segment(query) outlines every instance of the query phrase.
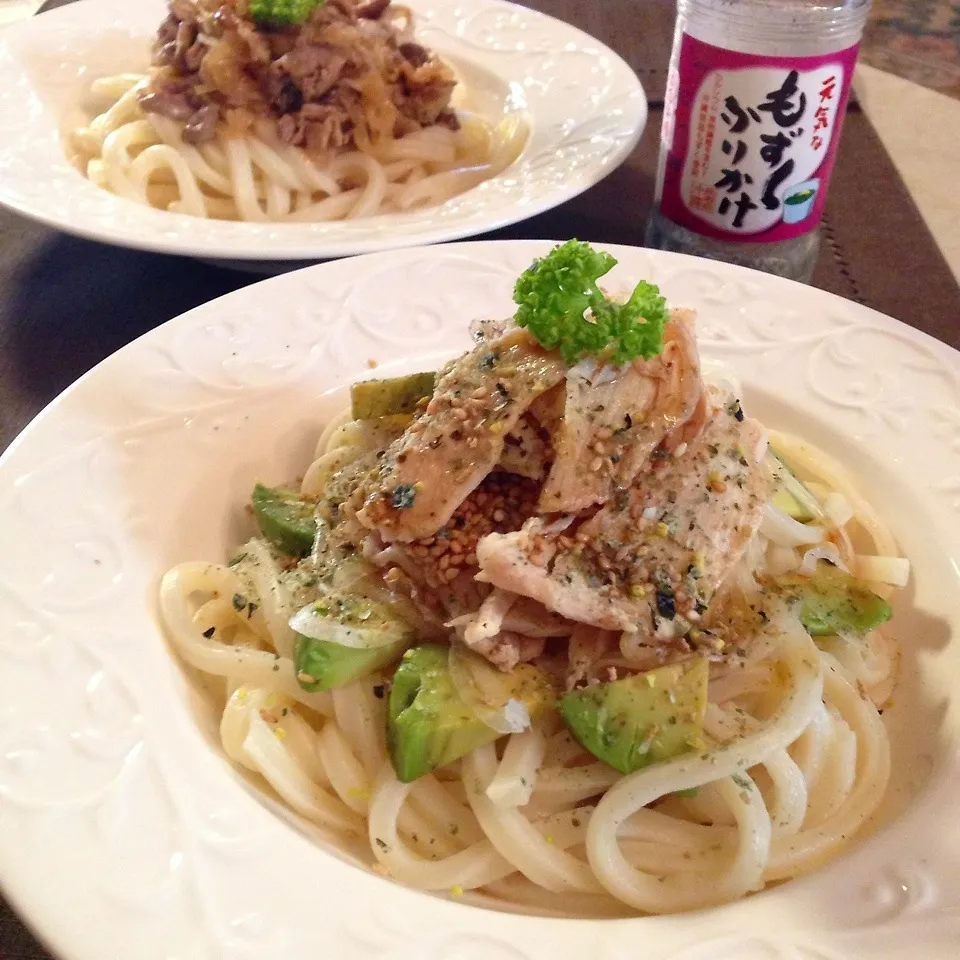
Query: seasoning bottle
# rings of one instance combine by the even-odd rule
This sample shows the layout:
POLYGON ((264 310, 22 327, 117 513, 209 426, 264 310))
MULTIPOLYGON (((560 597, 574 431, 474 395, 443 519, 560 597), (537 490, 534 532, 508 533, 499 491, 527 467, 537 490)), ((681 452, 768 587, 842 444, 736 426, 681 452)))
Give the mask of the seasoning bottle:
POLYGON ((862 33, 871 0, 680 0, 665 101, 655 203, 646 231, 646 245, 742 264, 799 280, 810 281, 819 248, 819 228, 862 33))

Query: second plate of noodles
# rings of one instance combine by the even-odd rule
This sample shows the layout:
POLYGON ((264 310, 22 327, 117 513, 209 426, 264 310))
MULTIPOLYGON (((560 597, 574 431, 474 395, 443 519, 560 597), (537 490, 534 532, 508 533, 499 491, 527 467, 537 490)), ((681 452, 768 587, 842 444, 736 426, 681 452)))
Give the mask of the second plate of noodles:
POLYGON ((568 24, 501 0, 414 0, 409 5, 337 0, 295 2, 263 0, 85 0, 14 25, 0 38, 0 82, 30 95, 0 100, 0 125, 32 133, 5 143, 0 173, 0 203, 61 229, 110 243, 222 261, 307 261, 448 240, 489 231, 543 212, 582 192, 617 168, 635 146, 647 119, 646 95, 634 72, 614 53, 568 24))
POLYGON ((506 169, 523 151, 528 129, 522 112, 506 115, 495 125, 452 102, 469 103, 470 94, 451 66, 418 42, 412 8, 378 0, 172 0, 153 41, 150 72, 100 78, 92 83, 89 98, 103 106, 87 123, 68 132, 67 144, 74 163, 94 184, 139 203, 196 217, 261 222, 321 222, 396 213, 439 204, 506 169))

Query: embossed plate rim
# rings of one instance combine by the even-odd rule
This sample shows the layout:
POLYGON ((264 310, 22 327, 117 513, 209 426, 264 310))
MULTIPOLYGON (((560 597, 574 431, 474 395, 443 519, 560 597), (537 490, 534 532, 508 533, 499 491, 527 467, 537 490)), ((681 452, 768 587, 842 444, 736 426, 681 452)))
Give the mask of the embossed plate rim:
MULTIPOLYGON (((385 253, 308 268, 227 295, 168 322, 106 359, 50 405, 0 458, 0 530, 17 551, 0 551, 0 873, 5 893, 64 960, 134 957, 144 960, 306 960, 317 952, 360 960, 614 960, 633 955, 640 936, 651 960, 888 960, 908 955, 948 960, 960 935, 960 826, 949 815, 960 774, 958 701, 946 701, 941 733, 946 743, 913 807, 822 871, 726 907, 682 916, 618 921, 550 920, 489 912, 396 886, 337 860, 254 796, 213 748, 182 697, 187 688, 156 627, 151 598, 161 571, 171 561, 219 554, 235 536, 221 515, 249 489, 250 470, 271 468, 278 475, 301 465, 317 425, 289 412, 309 398, 319 419, 332 388, 368 374, 370 356, 397 367, 465 344, 464 319, 507 312, 514 276, 549 245, 546 241, 465 243, 385 253), (323 940, 304 917, 323 916, 323 940), (175 455, 178 470, 161 469, 175 455)), ((817 290, 724 264, 648 250, 609 246, 620 262, 613 280, 655 279, 673 302, 697 308, 704 351, 731 360, 758 398, 773 374, 783 403, 821 426, 830 443, 849 448, 850 465, 890 461, 875 483, 887 499, 908 492, 903 517, 926 517, 924 499, 939 505, 937 520, 902 532, 916 571, 917 606, 957 631, 960 615, 954 603, 960 566, 960 353, 871 310, 817 290)), ((929 652, 930 697, 960 672, 960 643, 929 652)))
MULTIPOLYGON (((58 129, 68 105, 80 91, 78 76, 87 67, 69 48, 89 41, 99 31, 118 29, 146 41, 164 15, 161 0, 85 0, 10 26, 0 34, 0 131, 31 131, 27 136, 12 136, 0 149, 0 204, 57 229, 120 246, 223 260, 309 261, 460 239, 506 226, 548 210, 575 197, 615 170, 635 147, 647 122, 647 98, 640 80, 620 57, 600 42, 567 23, 504 0, 412 0, 427 40, 443 52, 492 73, 506 84, 525 84, 532 134, 519 160, 498 176, 432 210, 329 224, 262 224, 204 220, 142 207, 98 189, 69 165, 60 146, 58 129), (32 76, 29 61, 40 56, 58 59, 32 76), (576 114, 570 101, 577 98, 582 111, 576 114)), ((115 55, 128 61, 130 57, 119 49, 115 55)))

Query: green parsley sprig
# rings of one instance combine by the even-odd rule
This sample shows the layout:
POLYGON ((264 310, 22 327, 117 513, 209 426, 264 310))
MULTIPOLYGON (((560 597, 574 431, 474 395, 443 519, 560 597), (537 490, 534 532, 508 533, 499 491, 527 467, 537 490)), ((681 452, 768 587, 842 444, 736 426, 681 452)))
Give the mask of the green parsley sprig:
POLYGON ((566 363, 571 364, 585 356, 605 357, 618 366, 639 357, 649 358, 661 352, 663 330, 668 318, 666 302, 655 285, 641 280, 625 303, 611 301, 597 286, 597 280, 609 272, 618 262, 614 257, 577 240, 570 240, 530 266, 516 281, 513 300, 519 305, 514 318, 518 325, 526 328, 546 349, 559 349, 566 363))
POLYGON ((326 0, 250 0, 250 9, 253 20, 259 25, 271 27, 297 26, 306 22, 315 8, 322 5, 326 0))

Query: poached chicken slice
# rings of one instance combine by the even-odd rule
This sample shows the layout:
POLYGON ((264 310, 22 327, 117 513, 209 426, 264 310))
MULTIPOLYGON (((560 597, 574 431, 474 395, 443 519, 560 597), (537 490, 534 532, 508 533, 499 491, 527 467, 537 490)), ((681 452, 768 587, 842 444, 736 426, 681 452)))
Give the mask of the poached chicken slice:
POLYGON ((496 466, 503 456, 504 444, 533 400, 562 380, 566 371, 560 356, 546 352, 525 330, 513 330, 494 342, 482 344, 446 368, 424 413, 386 450, 372 476, 359 486, 352 499, 360 524, 378 532, 384 541, 408 542, 432 536, 448 522, 457 508, 496 466))
POLYGON ((668 433, 684 425, 693 415, 703 394, 696 343, 687 315, 677 310, 665 327, 663 352, 648 360, 639 359, 618 368, 587 359, 575 365, 567 374, 563 418, 550 418, 555 459, 540 494, 539 512, 576 512, 611 499, 618 491, 629 487, 656 447, 668 433))
POLYGON ((640 475, 629 490, 618 492, 611 501, 564 533, 553 534, 542 517, 531 518, 518 532, 489 535, 478 543, 479 580, 532 598, 565 617, 605 629, 639 634, 641 642, 659 643, 683 632, 679 624, 696 622, 706 610, 715 591, 740 558, 760 524, 771 481, 759 462, 763 444, 757 441, 762 429, 755 421, 745 420, 737 402, 729 398, 718 407, 714 404, 701 432, 677 457, 658 448, 648 470, 640 475))

